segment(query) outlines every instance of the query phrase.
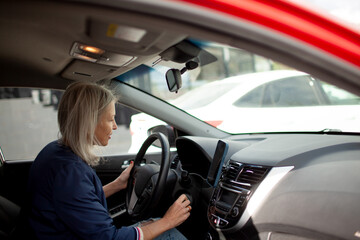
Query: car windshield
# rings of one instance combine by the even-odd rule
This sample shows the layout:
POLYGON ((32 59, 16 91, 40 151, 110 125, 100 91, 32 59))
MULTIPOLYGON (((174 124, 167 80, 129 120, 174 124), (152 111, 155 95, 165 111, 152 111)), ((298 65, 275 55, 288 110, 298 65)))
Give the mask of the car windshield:
POLYGON ((326 79, 318 79, 306 73, 301 72, 279 63, 243 50, 227 46, 208 42, 193 41, 205 51, 216 57, 216 61, 204 64, 200 63, 198 67, 192 70, 183 71, 182 78, 182 87, 176 92, 169 92, 165 77, 166 71, 171 68, 182 69, 185 65, 179 63, 172 65, 169 61, 154 59, 147 64, 141 66, 117 78, 117 80, 122 81, 159 98, 187 112, 195 117, 216 127, 221 130, 232 134, 262 132, 318 132, 323 131, 360 132, 360 97, 330 84, 326 83, 326 79))
POLYGON ((212 82, 214 83, 205 84, 200 87, 195 88, 191 90, 171 101, 171 104, 186 110, 189 110, 203 107, 218 99, 225 94, 231 90, 235 86, 231 83, 226 83, 218 81, 212 82))

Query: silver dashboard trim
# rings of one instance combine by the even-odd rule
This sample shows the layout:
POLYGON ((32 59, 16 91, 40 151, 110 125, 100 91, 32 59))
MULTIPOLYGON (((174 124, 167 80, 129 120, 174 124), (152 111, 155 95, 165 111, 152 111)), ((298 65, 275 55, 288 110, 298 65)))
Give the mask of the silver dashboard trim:
POLYGON ((295 167, 293 166, 285 166, 283 167, 273 167, 261 183, 257 188, 250 199, 240 219, 236 225, 231 228, 227 229, 223 229, 224 232, 235 230, 242 228, 261 206, 274 187, 278 184, 283 177, 295 167))

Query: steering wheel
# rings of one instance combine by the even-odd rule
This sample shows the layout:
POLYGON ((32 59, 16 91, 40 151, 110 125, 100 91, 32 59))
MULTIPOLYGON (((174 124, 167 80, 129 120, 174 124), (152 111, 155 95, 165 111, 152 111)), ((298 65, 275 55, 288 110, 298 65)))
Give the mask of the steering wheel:
POLYGON ((144 142, 136 156, 134 162, 134 166, 132 170, 127 184, 126 203, 127 210, 130 217, 136 220, 146 219, 150 217, 153 210, 158 203, 164 191, 170 166, 170 148, 168 140, 164 134, 158 132, 150 135, 144 142), (142 161, 147 150, 156 139, 160 141, 162 150, 161 155, 161 165, 155 164, 147 164, 140 166, 141 161, 142 161))

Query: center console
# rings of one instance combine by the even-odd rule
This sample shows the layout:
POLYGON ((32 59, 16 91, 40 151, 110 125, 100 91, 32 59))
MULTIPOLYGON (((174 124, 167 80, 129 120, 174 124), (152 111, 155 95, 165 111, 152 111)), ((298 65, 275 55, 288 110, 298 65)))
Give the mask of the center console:
POLYGON ((269 171, 270 167, 244 164, 230 160, 226 166, 218 170, 221 171, 219 181, 215 188, 211 198, 208 210, 208 218, 210 223, 214 228, 221 229, 225 229, 233 227, 238 222, 246 207, 249 200, 256 189, 269 171))

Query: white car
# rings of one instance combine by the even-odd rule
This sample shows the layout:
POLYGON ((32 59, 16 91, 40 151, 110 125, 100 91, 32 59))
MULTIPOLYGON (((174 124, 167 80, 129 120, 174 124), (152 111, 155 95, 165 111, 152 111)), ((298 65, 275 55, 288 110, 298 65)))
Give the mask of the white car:
MULTIPOLYGON (((349 131, 360 130, 360 98, 353 94, 318 80, 305 73, 293 70, 275 70, 270 71, 246 74, 211 82, 191 90, 170 102, 174 105, 185 110, 192 115, 224 131, 242 133, 254 132, 291 131, 349 131), (323 118, 328 119, 325 124, 323 118)), ((137 152, 147 136, 145 131, 152 127, 166 123, 144 113, 132 115, 130 127, 132 136, 132 142, 128 152, 137 152)))

